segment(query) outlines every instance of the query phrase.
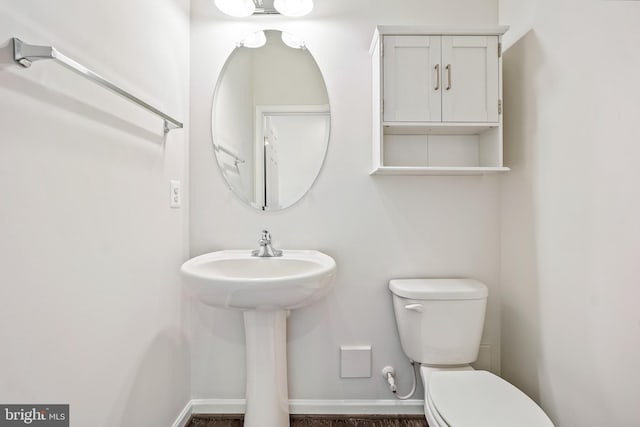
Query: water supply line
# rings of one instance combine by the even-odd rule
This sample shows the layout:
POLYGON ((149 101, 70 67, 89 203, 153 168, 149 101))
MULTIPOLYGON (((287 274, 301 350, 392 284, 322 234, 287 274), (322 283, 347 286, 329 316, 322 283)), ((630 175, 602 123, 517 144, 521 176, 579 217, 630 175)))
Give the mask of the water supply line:
POLYGON ((397 394, 397 388, 395 380, 395 369, 391 366, 386 366, 382 369, 382 373, 383 377, 388 381, 389 387, 391 391, 397 399, 402 400, 408 399, 413 396, 416 390, 418 373, 416 369, 416 362, 410 359, 410 363, 412 367, 413 375, 412 387, 410 391, 407 395, 402 396, 397 394))

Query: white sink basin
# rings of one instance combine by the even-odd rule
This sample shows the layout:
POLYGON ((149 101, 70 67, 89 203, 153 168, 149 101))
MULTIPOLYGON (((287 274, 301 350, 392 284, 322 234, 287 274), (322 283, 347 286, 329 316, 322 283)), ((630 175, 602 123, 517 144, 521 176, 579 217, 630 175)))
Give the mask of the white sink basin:
POLYGON ((312 250, 285 250, 282 257, 253 257, 250 250, 225 250, 206 254, 190 259, 182 265, 181 272, 191 293, 205 304, 218 307, 245 310, 286 310, 302 307, 320 299, 328 292, 335 276, 336 264, 333 258, 320 252, 312 250))

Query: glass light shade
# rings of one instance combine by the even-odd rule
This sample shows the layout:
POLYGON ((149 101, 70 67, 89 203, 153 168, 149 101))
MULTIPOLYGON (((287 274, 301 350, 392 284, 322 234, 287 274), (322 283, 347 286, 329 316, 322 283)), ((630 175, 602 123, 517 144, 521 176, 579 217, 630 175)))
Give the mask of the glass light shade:
POLYGON ((274 8, 281 14, 287 16, 294 17, 298 17, 306 15, 312 11, 314 5, 313 0, 274 0, 274 8))
POLYGON ((253 0, 214 0, 215 4, 221 12, 234 17, 245 17, 249 16, 253 14, 255 10, 255 5, 253 0))
POLYGON ((306 48, 304 41, 290 33, 286 32, 282 32, 281 38, 283 42, 285 45, 294 49, 302 49, 306 48))
POLYGON ((260 48, 266 44, 266 36, 264 31, 257 31, 257 32, 250 34, 242 40, 239 44, 239 46, 249 48, 260 48))

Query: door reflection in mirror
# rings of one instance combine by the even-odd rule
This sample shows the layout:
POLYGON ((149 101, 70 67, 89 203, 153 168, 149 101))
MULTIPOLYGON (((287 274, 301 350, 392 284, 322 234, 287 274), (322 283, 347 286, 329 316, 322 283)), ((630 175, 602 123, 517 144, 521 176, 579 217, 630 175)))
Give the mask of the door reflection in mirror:
POLYGON ((302 198, 314 181, 323 163, 329 131, 329 111, 321 106, 256 106, 256 116, 261 123, 255 125, 258 130, 256 141, 256 157, 260 160, 255 163, 258 167, 255 174, 256 179, 255 188, 260 190, 255 193, 255 204, 263 210, 288 206, 302 198))

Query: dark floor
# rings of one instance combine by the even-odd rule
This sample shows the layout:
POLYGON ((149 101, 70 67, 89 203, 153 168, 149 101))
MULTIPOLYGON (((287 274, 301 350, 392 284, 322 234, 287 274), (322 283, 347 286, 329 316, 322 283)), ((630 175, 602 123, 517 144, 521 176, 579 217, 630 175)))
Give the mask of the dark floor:
MULTIPOLYGON (((291 427, 428 427, 424 415, 309 415, 291 415, 291 427)), ((194 415, 186 427, 243 427, 243 415, 194 415)))

